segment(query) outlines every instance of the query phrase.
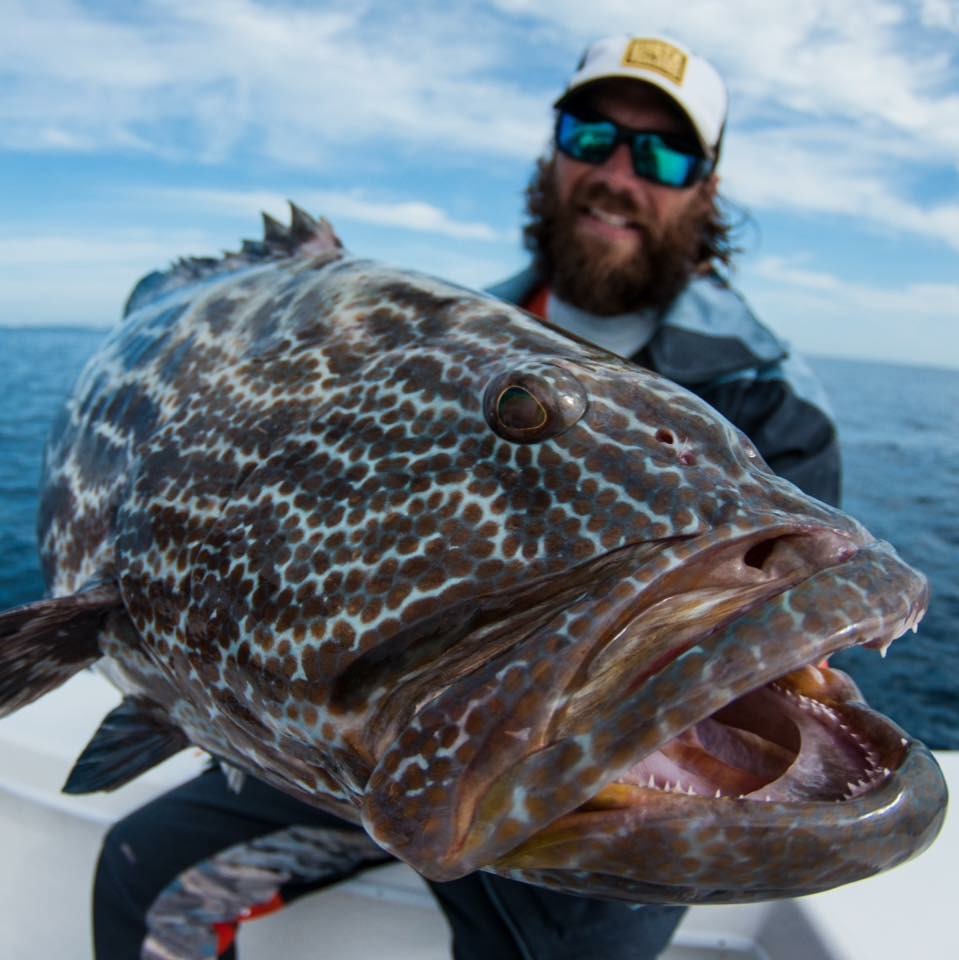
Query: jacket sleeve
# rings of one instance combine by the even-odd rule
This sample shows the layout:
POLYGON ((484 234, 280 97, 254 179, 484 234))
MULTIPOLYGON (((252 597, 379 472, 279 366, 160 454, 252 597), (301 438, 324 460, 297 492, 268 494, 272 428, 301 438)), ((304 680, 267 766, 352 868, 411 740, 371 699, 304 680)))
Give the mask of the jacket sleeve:
POLYGON ((803 396, 779 365, 764 373, 737 377, 697 389, 698 394, 749 436, 772 470, 795 484, 805 492, 832 505, 839 505, 841 486, 841 464, 837 430, 832 417, 823 406, 803 396))

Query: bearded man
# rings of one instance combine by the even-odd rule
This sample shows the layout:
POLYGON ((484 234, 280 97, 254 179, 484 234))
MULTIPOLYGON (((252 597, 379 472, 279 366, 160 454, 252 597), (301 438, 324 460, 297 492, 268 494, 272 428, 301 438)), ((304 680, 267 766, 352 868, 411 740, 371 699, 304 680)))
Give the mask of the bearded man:
MULTIPOLYGON (((558 103, 554 151, 540 164, 529 194, 528 242, 534 256, 531 268, 492 291, 581 336, 638 361, 693 389, 745 431, 773 468, 816 496, 835 502, 839 479, 835 429, 821 406, 810 400, 812 380, 713 269, 729 261, 728 230, 717 210, 717 165, 726 107, 725 89, 716 71, 703 59, 663 39, 604 39, 591 47, 558 103)), ((238 792, 231 791, 220 768, 212 768, 115 824, 105 838, 94 891, 94 931, 96 960, 214 957, 234 960, 237 923, 389 859, 359 827, 300 802, 248 776, 238 792), (269 867, 270 854, 299 844, 304 827, 324 854, 307 880, 269 867)), ((449 923, 455 960, 653 960, 665 948, 683 914, 683 907, 629 905, 554 892, 480 871, 449 883, 429 883, 449 923)))
POLYGON ((530 267, 489 291, 571 332, 656 371, 697 393, 747 434, 773 470, 820 499, 837 504, 841 474, 836 433, 822 390, 809 369, 758 319, 718 270, 731 264, 730 229, 719 207, 717 167, 725 125, 727 98, 724 83, 713 66, 681 45, 660 38, 606 37, 589 47, 557 104, 552 151, 539 162, 528 192, 526 243, 534 258, 530 267))

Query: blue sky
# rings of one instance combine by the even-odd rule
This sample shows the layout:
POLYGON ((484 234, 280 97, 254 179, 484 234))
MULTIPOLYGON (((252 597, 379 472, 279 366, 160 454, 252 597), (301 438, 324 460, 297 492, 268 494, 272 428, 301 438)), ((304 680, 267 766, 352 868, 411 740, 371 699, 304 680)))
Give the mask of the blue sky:
POLYGON ((277 0, 103 0, 0 0, 4 26, 0 36, 0 324, 111 325, 136 278, 184 254, 213 255, 259 233, 259 210, 286 218, 285 197, 331 220, 350 250, 478 287, 499 280, 525 262, 519 234, 523 193, 534 160, 548 140, 552 102, 588 41, 609 33, 666 32, 712 59, 730 84, 731 110, 721 173, 725 197, 750 215, 734 280, 762 318, 804 352, 959 366, 959 0, 723 0, 656 0, 558 0, 281 2, 277 0))

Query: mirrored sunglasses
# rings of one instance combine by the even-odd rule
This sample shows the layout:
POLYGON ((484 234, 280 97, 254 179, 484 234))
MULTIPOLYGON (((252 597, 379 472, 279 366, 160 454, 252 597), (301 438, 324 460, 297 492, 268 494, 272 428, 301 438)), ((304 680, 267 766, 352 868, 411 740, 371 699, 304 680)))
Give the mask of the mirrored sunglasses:
POLYGON ((597 166, 608 160, 621 142, 629 147, 634 171, 639 177, 670 188, 686 188, 707 178, 715 165, 710 159, 669 144, 660 133, 629 130, 604 117, 584 118, 562 110, 557 119, 555 138, 557 148, 569 158, 597 166))

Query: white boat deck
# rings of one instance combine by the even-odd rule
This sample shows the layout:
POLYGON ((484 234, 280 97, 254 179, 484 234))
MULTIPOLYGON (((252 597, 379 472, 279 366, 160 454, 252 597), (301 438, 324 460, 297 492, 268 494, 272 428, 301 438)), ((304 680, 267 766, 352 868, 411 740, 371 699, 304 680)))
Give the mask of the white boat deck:
MULTIPOLYGON (((90 956, 89 893, 100 837, 111 821, 201 769, 202 757, 185 752, 115 793, 85 797, 65 797, 58 792, 75 758, 119 696, 105 682, 85 672, 48 697, 0 722, 0 952, 1 960, 87 960, 90 956)), ((755 906, 701 907, 690 910, 663 960, 900 960, 911 957, 959 959, 959 920, 953 916, 959 872, 959 816, 953 808, 938 842, 921 857, 886 874, 821 895, 755 906)), ((376 956, 392 960, 444 960, 450 956, 446 926, 422 881, 406 866, 394 863, 296 903, 283 911, 244 926, 239 940, 243 960, 283 956, 283 960, 361 960, 376 956)), ((937 754, 955 793, 959 790, 959 753, 937 754)))

